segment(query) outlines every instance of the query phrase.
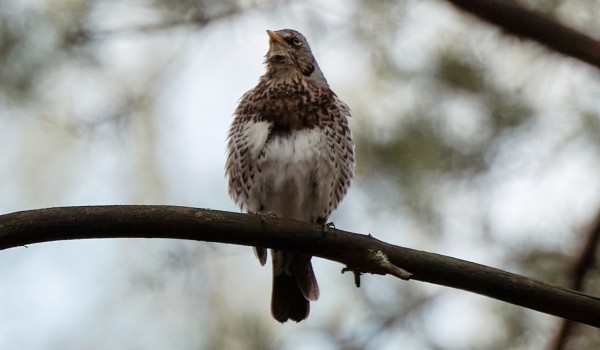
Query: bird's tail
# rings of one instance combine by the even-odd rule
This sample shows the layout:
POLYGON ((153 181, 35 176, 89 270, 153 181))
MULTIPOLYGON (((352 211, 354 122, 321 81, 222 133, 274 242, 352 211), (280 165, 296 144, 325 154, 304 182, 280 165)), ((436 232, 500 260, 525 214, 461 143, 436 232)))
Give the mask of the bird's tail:
POLYGON ((310 255, 278 251, 272 251, 273 263, 273 284, 271 306, 273 317, 280 322, 285 322, 289 319, 299 322, 308 317, 310 308, 309 301, 317 300, 319 296, 319 288, 312 268, 310 255))

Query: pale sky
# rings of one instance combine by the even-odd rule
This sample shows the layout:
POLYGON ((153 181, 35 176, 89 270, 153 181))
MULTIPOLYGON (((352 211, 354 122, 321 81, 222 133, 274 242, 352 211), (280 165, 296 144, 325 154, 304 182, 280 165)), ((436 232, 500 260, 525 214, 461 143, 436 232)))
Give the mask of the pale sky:
MULTIPOLYGON (((161 90, 154 92, 152 101, 154 133, 140 128, 115 138, 99 136, 80 137, 32 115, 9 111, 0 130, 0 167, 0 213, 53 206, 115 204, 168 204, 237 211, 227 194, 223 172, 226 132, 239 96, 255 85, 263 71, 262 60, 268 46, 266 29, 294 28, 305 34, 329 83, 337 94, 350 105, 361 98, 361 82, 368 78, 369 55, 348 30, 320 31, 311 26, 311 18, 300 10, 309 5, 294 3, 289 10, 258 11, 197 30, 193 27, 178 29, 180 35, 125 34, 99 41, 101 64, 117 84, 97 80, 71 67, 56 67, 56 84, 47 84, 48 100, 67 105, 77 115, 91 115, 110 97, 120 92, 114 86, 144 89, 148 67, 158 67, 161 90), (140 173, 149 143, 157 166, 154 173, 140 173), (143 187, 147 183, 160 185, 155 188, 143 187)), ((227 308, 246 307, 269 318, 270 269, 258 266, 250 248, 152 240, 93 240, 39 244, 0 251, 0 349, 74 349, 96 343, 98 348, 156 349, 193 348, 186 340, 195 339, 189 323, 207 327, 203 312, 212 301, 200 299, 209 293, 187 289, 185 279, 207 278, 206 288, 223 288, 227 308), (200 245, 223 252, 218 261, 202 261, 189 272, 169 278, 174 285, 157 290, 139 288, 139 271, 159 277, 165 255, 173 246, 193 251, 200 245)), ((583 140, 562 149, 547 149, 558 129, 574 130, 562 101, 589 104, 589 97, 600 90, 599 85, 590 83, 598 74, 579 63, 554 57, 539 64, 527 64, 533 55, 513 46, 488 62, 508 88, 525 89, 525 94, 555 113, 532 122, 542 131, 537 141, 522 135, 497 151, 501 156, 495 170, 481 182, 497 184, 483 201, 488 208, 491 233, 507 232, 501 239, 513 242, 541 242, 550 246, 569 244, 570 227, 590 217, 599 203, 598 156, 583 140), (542 73, 552 66, 553 78, 528 84, 528 77, 542 73), (544 231, 564 226, 564 234, 546 238, 544 231)), ((505 257, 493 247, 488 248, 468 209, 482 204, 451 187, 440 198, 441 207, 450 213, 443 229, 457 234, 443 243, 401 234, 421 229, 404 212, 366 212, 363 207, 374 198, 357 182, 332 218, 339 229, 372 234, 389 242, 501 267, 505 257)), ((427 286, 431 293, 442 293, 427 323, 439 341, 451 349, 493 341, 497 324, 486 298, 442 287, 427 286)), ((269 323, 286 348, 337 348, 311 330, 320 327, 344 310, 349 299, 361 306, 350 275, 340 275, 340 265, 317 259, 315 267, 322 294, 308 320, 298 325, 269 323)), ((425 2, 409 7, 401 37, 395 43, 399 59, 415 71, 430 64, 431 55, 447 33, 463 31, 465 18, 439 2, 425 2)), ((152 19, 155 15, 112 3, 95 19, 101 26, 126 26, 152 19), (109 20, 105 19, 108 13, 118 13, 109 20)), ((477 132, 477 102, 464 101, 448 107, 449 120, 459 136, 477 132)), ((363 289, 386 296, 388 286, 398 284, 408 293, 417 282, 406 283, 379 276, 365 276, 363 289)), ((316 8, 333 29, 347 25, 339 0, 316 8)), ((416 334, 400 333, 378 348, 425 349, 416 334)), ((347 328, 368 327, 368 318, 357 311, 344 320, 347 328)), ((363 122, 386 126, 386 115, 361 116, 363 122)), ((411 104, 405 97, 416 93, 407 91, 389 99, 390 104, 411 104)), ((481 44, 482 56, 496 43, 494 37, 481 44)), ((556 319, 540 318, 538 322, 550 330, 556 319)), ((40 6, 43 2, 31 2, 22 6, 40 6)))

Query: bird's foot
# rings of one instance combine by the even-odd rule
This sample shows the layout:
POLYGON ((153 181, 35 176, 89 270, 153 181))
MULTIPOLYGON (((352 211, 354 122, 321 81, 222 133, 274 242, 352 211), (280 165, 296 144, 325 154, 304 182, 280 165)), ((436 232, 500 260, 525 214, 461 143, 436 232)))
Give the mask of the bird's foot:
POLYGON ((320 217, 314 220, 314 222, 322 225, 328 228, 332 228, 335 229, 335 224, 332 222, 326 222, 327 218, 320 217))
POLYGON ((254 213, 259 216, 260 220, 264 223, 265 222, 267 218, 272 218, 276 219, 278 218, 277 214, 271 211, 267 211, 269 212, 266 212, 254 213))

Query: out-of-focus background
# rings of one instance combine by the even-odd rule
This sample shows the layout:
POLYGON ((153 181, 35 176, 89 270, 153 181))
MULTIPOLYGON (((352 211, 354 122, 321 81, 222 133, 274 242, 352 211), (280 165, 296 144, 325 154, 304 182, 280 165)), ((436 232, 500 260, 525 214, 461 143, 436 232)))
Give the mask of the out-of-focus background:
MULTIPOLYGON (((600 77, 596 69, 510 36, 440 1, 392 1, 98 0, 10 0, 0 3, 0 213, 55 206, 113 204, 169 204, 237 211, 227 194, 223 172, 226 130, 239 97, 258 82, 268 44, 265 29, 293 28, 305 34, 333 90, 352 108, 357 157, 356 177, 349 194, 331 219, 339 229, 371 234, 390 243, 448 255, 497 267, 559 285, 568 285, 572 265, 600 207, 600 77)), ((322 294, 306 322, 280 325, 269 316, 271 271, 258 265, 250 248, 188 241, 125 239, 44 243, 0 252, 0 349, 542 349, 550 343, 560 323, 556 318, 465 292, 414 281, 408 283, 384 276, 365 276, 360 290, 355 288, 350 274, 340 275, 341 265, 317 259, 314 263, 322 294)), ((538 0, 525 3, 593 36, 600 37, 600 2, 538 0)), ((588 327, 577 327, 569 342, 569 349, 600 348, 600 334, 588 327)), ((600 280, 597 264, 588 274, 585 290, 598 295, 600 280)))

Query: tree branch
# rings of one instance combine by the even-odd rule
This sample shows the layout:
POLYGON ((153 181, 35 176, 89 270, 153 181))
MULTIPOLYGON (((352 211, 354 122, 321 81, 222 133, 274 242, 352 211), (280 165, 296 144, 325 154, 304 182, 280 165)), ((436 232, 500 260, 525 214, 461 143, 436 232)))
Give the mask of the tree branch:
POLYGON ((582 33, 563 25, 556 20, 518 4, 518 1, 494 0, 446 0, 459 8, 499 27, 509 33, 516 36, 530 39, 539 43, 550 49, 600 68, 600 42, 582 33))
MULTIPOLYGON (((596 258, 596 252, 600 243, 600 211, 594 220, 593 224, 584 243, 576 255, 577 258, 571 272, 571 281, 568 286, 574 290, 582 291, 584 287, 586 275, 594 265, 596 258)), ((573 322, 565 319, 562 322, 560 327, 548 349, 561 350, 565 349, 569 338, 575 325, 573 322)))
POLYGON ((190 12, 187 17, 181 18, 169 19, 153 23, 144 24, 131 27, 123 27, 108 29, 99 29, 93 30, 84 28, 80 28, 70 34, 66 40, 71 44, 103 39, 110 36, 128 34, 144 34, 174 29, 182 27, 193 26, 197 28, 202 28, 217 21, 229 20, 237 16, 243 15, 258 9, 265 9, 283 4, 288 0, 271 0, 254 3, 244 7, 237 6, 233 6, 219 13, 213 14, 208 14, 202 11, 194 12, 190 12))
POLYGON ((342 263, 354 271, 373 273, 389 273, 395 269, 395 275, 406 276, 398 271, 405 270, 412 274, 412 279, 465 290, 549 314, 594 326, 600 327, 600 298, 550 285, 497 269, 453 258, 388 244, 370 236, 347 232, 311 223, 196 208, 169 206, 94 206, 90 207, 63 207, 26 211, 0 215, 0 250, 29 244, 61 240, 100 238, 163 238, 196 240, 266 247, 302 252, 342 263), (386 261, 394 267, 382 266, 381 261, 386 261), (373 251, 379 258, 373 259, 373 251))

